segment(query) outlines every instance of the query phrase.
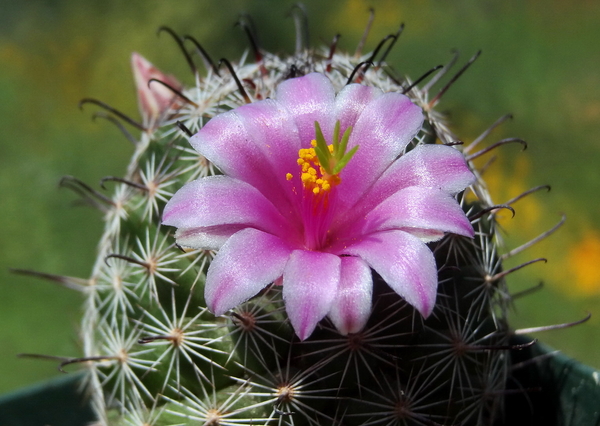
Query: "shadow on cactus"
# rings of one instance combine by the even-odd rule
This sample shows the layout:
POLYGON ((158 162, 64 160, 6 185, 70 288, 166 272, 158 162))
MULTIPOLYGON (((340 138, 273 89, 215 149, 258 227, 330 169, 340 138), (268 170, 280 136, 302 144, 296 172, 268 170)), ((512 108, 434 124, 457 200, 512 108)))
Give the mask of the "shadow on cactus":
MULTIPOLYGON (((142 119, 139 123, 95 98, 81 101, 101 108, 96 114, 118 125, 135 150, 124 177, 105 177, 100 192, 70 176, 61 182, 105 213, 105 229, 91 277, 87 280, 21 271, 58 281, 81 292, 86 299, 82 325, 83 357, 64 359, 60 367, 77 363, 86 367, 85 385, 99 424, 160 425, 182 424, 227 425, 258 424, 299 425, 492 425, 504 423, 505 396, 518 388, 511 377, 511 352, 530 347, 535 341, 514 344, 506 313, 513 299, 504 281, 507 275, 542 258, 505 271, 501 262, 549 235, 562 224, 527 244, 507 252, 502 249, 495 218, 499 209, 510 209, 522 197, 547 187, 537 187, 499 206, 492 201, 481 176, 488 164, 477 168, 475 160, 506 144, 527 144, 515 137, 482 146, 494 128, 509 117, 503 117, 469 144, 458 140, 435 109, 444 94, 479 56, 479 52, 454 74, 450 71, 458 56, 413 81, 397 74, 385 60, 403 30, 384 38, 371 53, 362 53, 368 28, 355 54, 337 52, 337 36, 330 45, 315 50, 305 44, 306 16, 296 7, 297 43, 295 54, 283 58, 261 50, 247 21, 241 22, 250 39, 252 60, 215 62, 192 36, 181 37, 168 27, 160 30, 177 42, 189 64, 196 83, 190 88, 160 71, 137 53, 131 57, 142 119), (142 131, 137 138, 126 125, 142 131), (201 73, 196 63, 201 61, 207 70, 201 73)), ((530 390, 517 391, 525 401, 530 390)))

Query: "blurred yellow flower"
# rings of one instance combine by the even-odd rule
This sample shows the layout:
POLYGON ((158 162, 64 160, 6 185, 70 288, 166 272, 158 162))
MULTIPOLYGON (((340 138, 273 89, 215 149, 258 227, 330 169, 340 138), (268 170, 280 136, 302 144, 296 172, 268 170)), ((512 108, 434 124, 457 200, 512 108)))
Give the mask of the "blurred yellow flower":
POLYGON ((568 263, 573 275, 572 276, 578 291, 588 295, 595 294, 600 294, 600 233, 594 232, 588 234, 577 244, 570 249, 568 257, 568 263))

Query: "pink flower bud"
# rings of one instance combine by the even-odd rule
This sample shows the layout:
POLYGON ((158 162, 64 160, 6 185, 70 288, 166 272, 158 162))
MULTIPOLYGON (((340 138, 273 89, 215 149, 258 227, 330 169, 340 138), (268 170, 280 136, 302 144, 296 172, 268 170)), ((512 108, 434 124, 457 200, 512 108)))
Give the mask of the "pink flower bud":
POLYGON ((143 122, 145 126, 150 128, 155 127, 157 123, 174 104, 176 100, 176 96, 174 92, 164 85, 158 82, 149 82, 153 79, 159 80, 167 84, 177 90, 181 90, 181 84, 173 76, 164 74, 142 56, 134 52, 132 55, 131 61, 138 97, 139 108, 143 118, 143 122))

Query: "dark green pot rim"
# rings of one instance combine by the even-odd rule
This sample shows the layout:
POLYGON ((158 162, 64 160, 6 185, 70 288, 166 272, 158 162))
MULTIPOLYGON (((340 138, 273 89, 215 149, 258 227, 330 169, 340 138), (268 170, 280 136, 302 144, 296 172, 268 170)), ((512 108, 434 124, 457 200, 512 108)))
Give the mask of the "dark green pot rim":
MULTIPOLYGON (((535 345, 511 352, 513 364, 512 375, 508 384, 510 394, 506 397, 505 424, 510 425, 581 426, 600 426, 600 371, 585 365, 557 351, 542 343, 536 343, 535 345)), ((511 344, 523 344, 531 341, 531 337, 515 336, 511 344)))

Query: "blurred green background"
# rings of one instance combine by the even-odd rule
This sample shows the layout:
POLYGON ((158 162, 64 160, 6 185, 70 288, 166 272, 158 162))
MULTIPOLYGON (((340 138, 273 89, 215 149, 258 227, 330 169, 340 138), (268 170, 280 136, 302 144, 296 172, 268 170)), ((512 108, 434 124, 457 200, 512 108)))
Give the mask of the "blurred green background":
MULTIPOLYGON (((136 118, 138 114, 129 61, 131 51, 138 51, 162 69, 190 84, 193 80, 175 43, 166 34, 156 37, 155 29, 166 24, 182 34, 193 34, 215 58, 238 58, 247 46, 245 35, 233 25, 242 11, 253 15, 262 47, 273 52, 292 52, 294 45, 293 22, 287 15, 293 2, 277 1, 223 1, 115 1, 35 0, 26 2, 0 1, 0 331, 0 393, 59 374, 53 362, 15 358, 19 352, 79 356, 77 333, 82 296, 48 282, 10 274, 8 268, 29 268, 45 272, 84 277, 89 274, 101 228, 100 213, 89 208, 72 206, 75 195, 56 186, 62 175, 73 175, 95 186, 102 176, 122 174, 131 149, 127 142, 109 122, 91 122, 92 107, 78 112, 77 103, 82 97, 96 97, 136 118)), ((513 326, 526 327, 573 321, 593 312, 588 324, 565 330, 541 333, 535 336, 594 367, 600 367, 600 222, 600 71, 600 7, 598 1, 530 0, 482 1, 314 1, 305 1, 310 17, 311 44, 328 43, 337 32, 341 33, 340 47, 353 51, 367 21, 369 6, 376 7, 375 23, 366 48, 371 49, 403 21, 407 27, 388 61, 398 70, 415 78, 426 70, 449 59, 454 48, 460 50, 462 63, 480 48, 484 54, 445 96, 440 108, 452 111, 451 119, 458 134, 468 142, 501 116, 511 111, 516 118, 496 131, 490 141, 519 135, 531 144, 523 154, 514 146, 505 146, 487 176, 496 202, 503 202, 534 185, 552 184, 552 192, 535 195, 516 204, 516 218, 503 220, 509 246, 515 247, 554 225, 565 212, 568 223, 557 233, 509 263, 509 267, 537 257, 548 257, 548 264, 537 263, 509 276, 511 290, 516 292, 545 281, 545 289, 516 302, 513 326)))

